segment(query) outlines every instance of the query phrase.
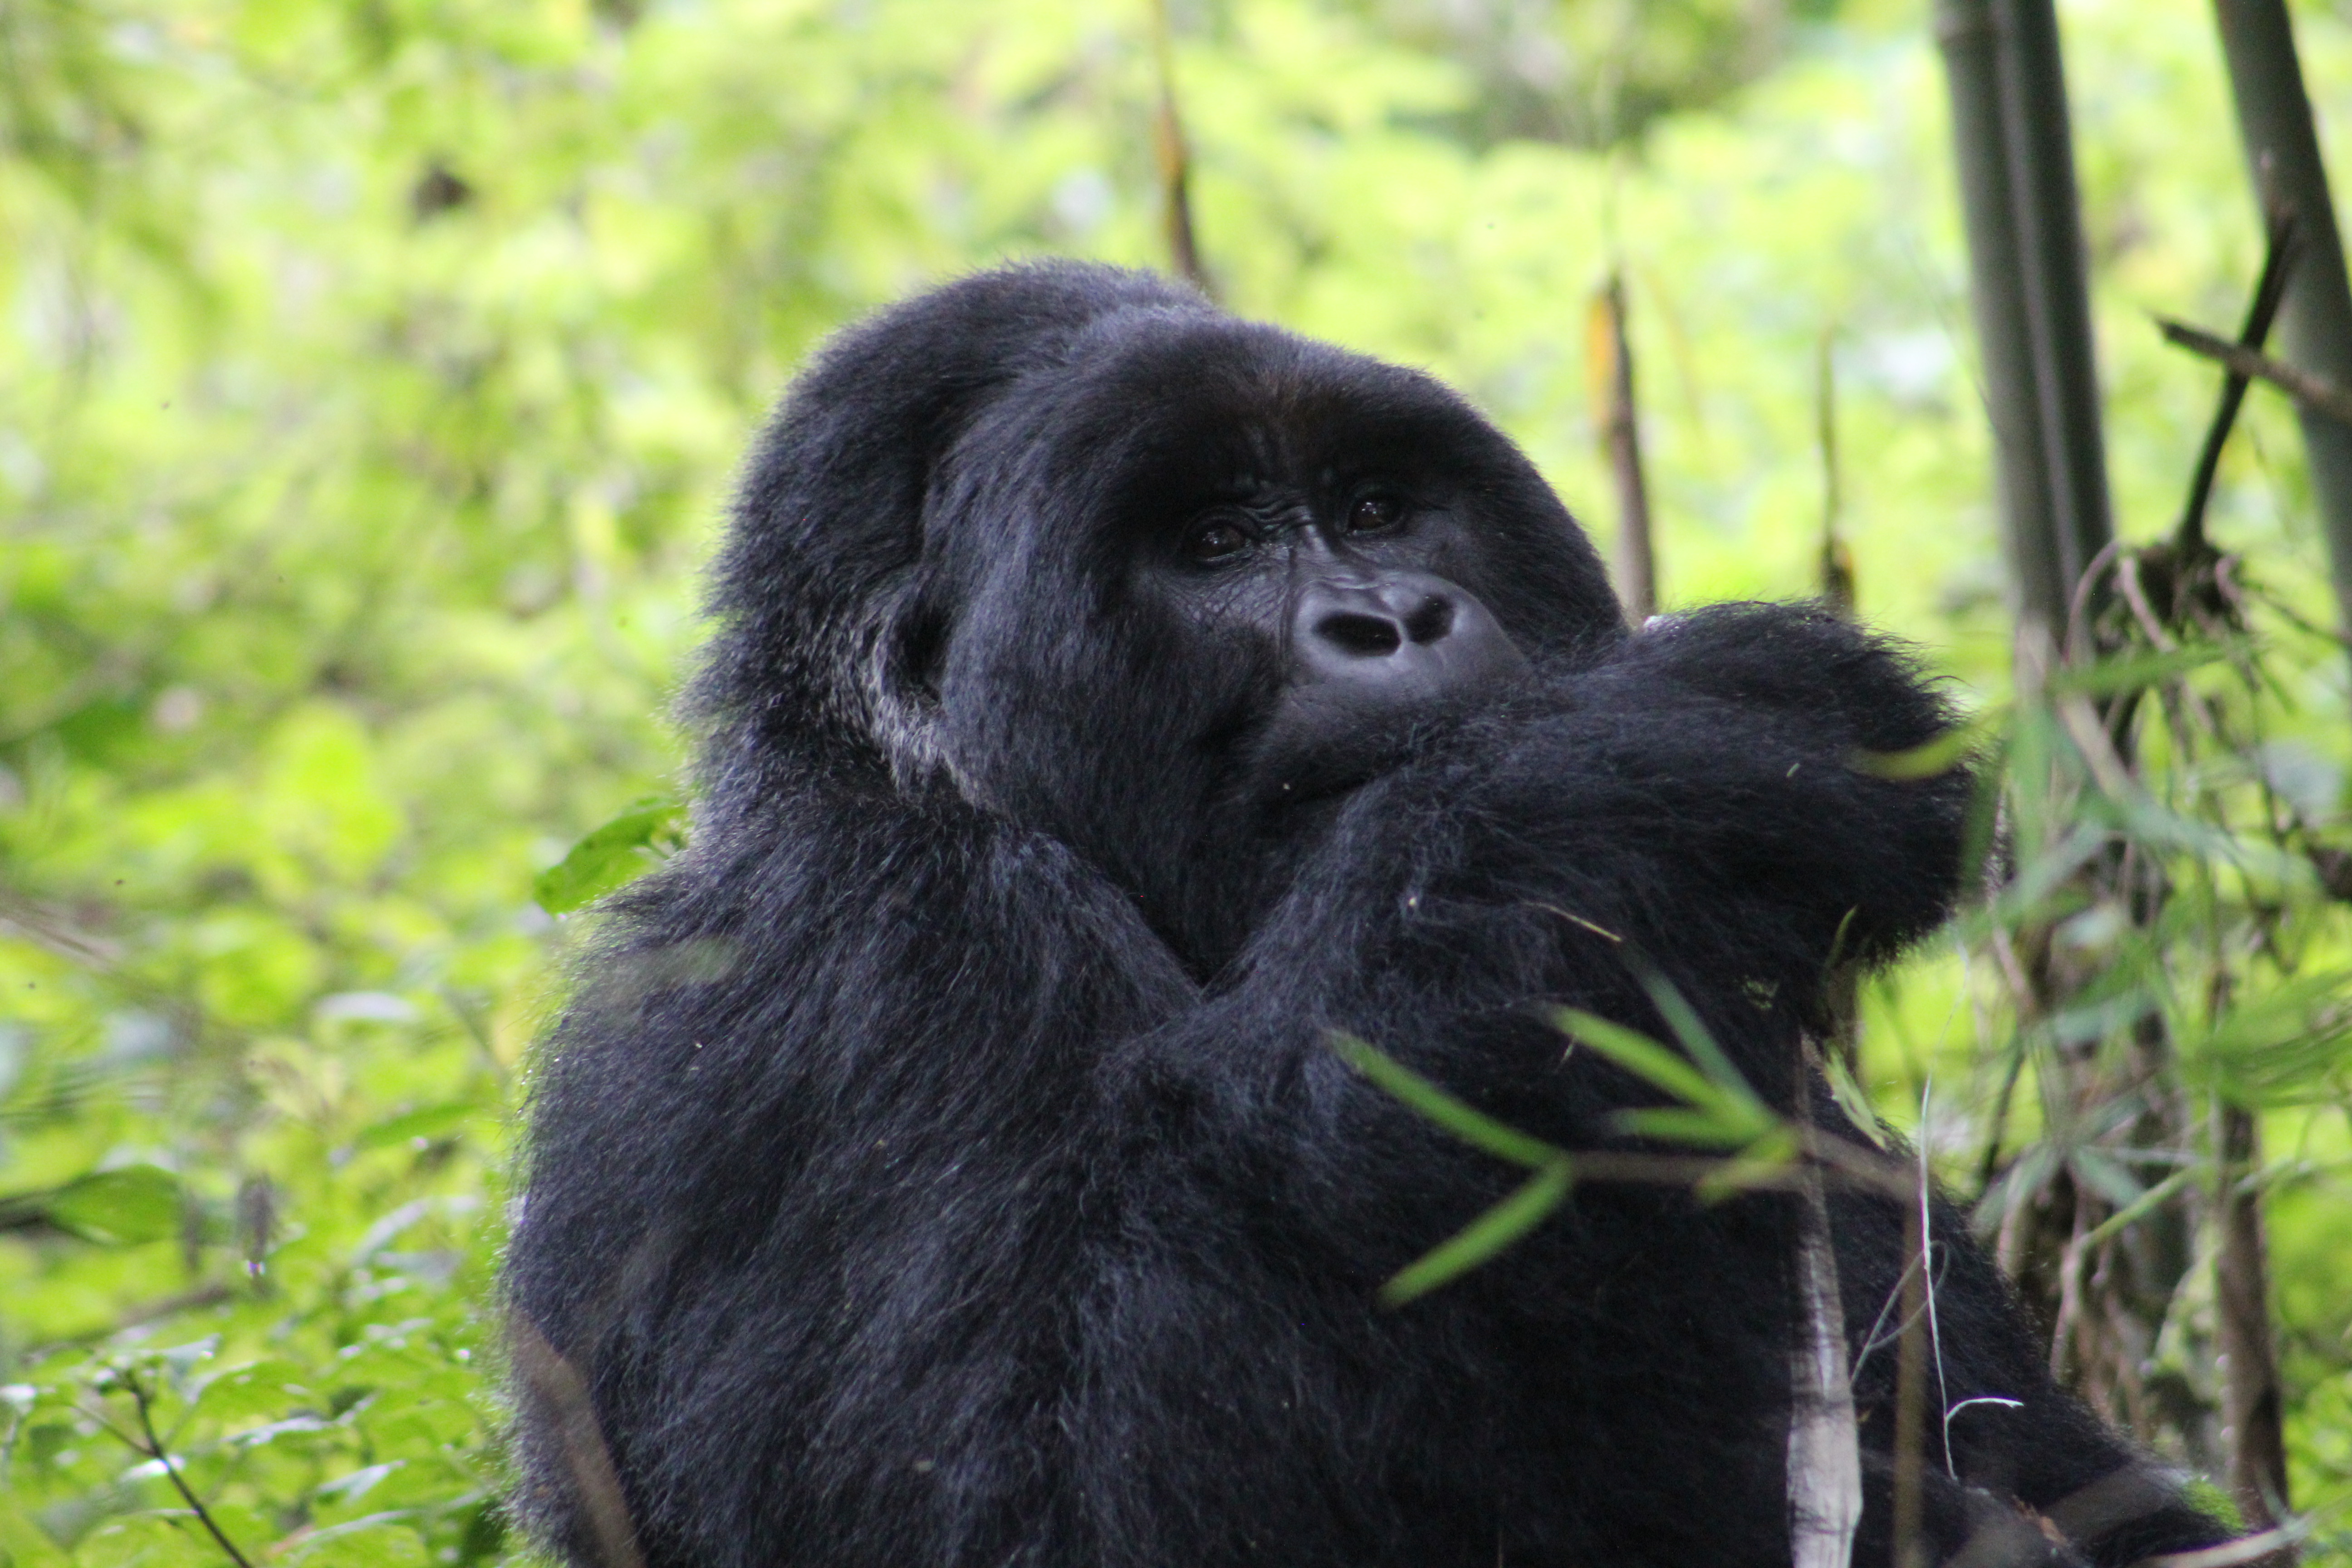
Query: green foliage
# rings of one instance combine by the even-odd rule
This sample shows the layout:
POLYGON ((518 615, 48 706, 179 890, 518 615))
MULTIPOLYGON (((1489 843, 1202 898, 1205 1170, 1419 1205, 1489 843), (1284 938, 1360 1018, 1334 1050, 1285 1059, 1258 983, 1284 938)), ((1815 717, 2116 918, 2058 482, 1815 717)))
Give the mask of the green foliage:
POLYGON ((634 803, 616 817, 587 834, 534 882, 534 899, 544 910, 558 915, 572 912, 649 869, 681 846, 686 816, 679 804, 654 795, 634 803))
POLYGON ((1568 1197, 1575 1174, 1569 1153, 1494 1120, 1357 1037, 1335 1032, 1330 1044, 1342 1059, 1395 1098, 1462 1141, 1497 1158, 1533 1170, 1532 1177, 1464 1228, 1397 1273, 1381 1289, 1383 1302, 1399 1307, 1451 1281, 1487 1261, 1527 1235, 1568 1197))
MULTIPOLYGON (((224 1534, 253 1562, 494 1563, 520 1552, 495 1502, 503 1463, 493 1270, 526 1049, 546 1017, 569 914, 674 847, 677 739, 659 721, 696 637, 694 580, 738 453, 791 366, 849 313, 971 265, 1045 249, 1159 260, 1144 7, 794 0, 423 5, 412 0, 17 0, 0 18, 0 1564, 226 1562, 141 1422, 224 1534)), ((1915 6, 1692 5, 1444 9, 1336 0, 1223 0, 1176 12, 1202 246, 1234 308, 1441 373, 1479 399, 1608 533, 1580 367, 1581 299, 1613 262, 1627 277, 1669 599, 1811 592, 1822 513, 1813 371, 1826 339, 1838 373, 1844 522, 1864 609, 1999 704, 2010 657, 1934 49, 1915 6), (1544 133, 1639 140, 1601 155, 1485 118, 1501 58, 1473 25, 1539 26, 1571 52, 1563 91, 1618 72, 1617 119, 1544 133)), ((2259 677, 2262 728, 2113 793, 2092 773, 2018 830, 2022 882, 1973 930, 2020 929, 2067 899, 2055 941, 2107 962, 2062 1016, 2017 1017, 1986 946, 1931 953, 1864 997, 1862 1086, 1900 1121, 1937 1081, 1929 1150, 1966 1186, 2000 1104, 2004 1171, 2076 1170, 2124 1218, 2171 1175, 2100 1152, 2098 1130, 2038 1115, 2044 1051, 2166 1018, 2187 1090, 2260 1106, 2299 1504, 2352 1502, 2352 1269, 2345 1262, 2343 910, 2321 893, 2344 838, 2345 661, 2291 629, 2328 616, 2292 418, 2260 389, 2223 470, 2212 528, 2274 604, 2224 656, 2134 674, 2246 707, 2240 671, 2259 677), (2160 851, 2181 889, 2157 927, 2119 926, 2074 874, 2125 837, 2160 851), (2217 1001, 2184 954, 2221 952, 2231 991, 2217 1001), (2265 796, 2303 813, 2284 847, 2257 816, 2265 796)), ((2214 378, 2159 342, 2144 312, 2231 321, 2259 258, 2205 6, 2084 0, 2068 16, 2119 511, 2147 534, 2178 506, 2214 378)), ((2352 125, 2352 28, 2314 10, 2300 19, 2323 124, 2352 125)), ((2004 730, 2020 776, 2084 767, 2057 717, 2004 730)), ((1739 1108, 1687 1037, 1676 1057, 1715 1099, 1661 1109, 1717 1118, 1739 1108)), ((1566 1189, 1545 1163, 1483 1247, 1566 1189)), ((2169 1363, 2196 1370, 2192 1276, 2169 1363)))
POLYGON ((1650 980, 1652 994, 1685 1045, 1688 1058, 1639 1032, 1572 1008, 1557 1009, 1554 1021, 1570 1040, 1588 1047, 1675 1103, 1622 1111, 1617 1123, 1631 1136, 1735 1153, 1693 1171, 1682 1164, 1622 1154, 1570 1152, 1500 1122, 1355 1037, 1334 1031, 1331 1047, 1348 1064, 1400 1101, 1469 1146, 1535 1173, 1525 1184, 1383 1284, 1381 1296, 1391 1306, 1402 1305, 1487 1262, 1527 1235, 1567 1198, 1580 1174, 1591 1171, 1603 1179, 1694 1184, 1704 1197, 1719 1197, 1786 1171, 1800 1147, 1797 1132, 1757 1096, 1717 1046, 1685 1001, 1661 980, 1650 980))
POLYGON ((0 1197, 0 1228, 19 1229, 44 1223, 93 1243, 121 1245, 159 1240, 174 1233, 181 1225, 185 1199, 177 1177, 153 1165, 142 1163, 95 1172, 49 1190, 0 1197))
POLYGON ((1640 1033, 1577 1009, 1559 1008, 1554 1017, 1561 1031, 1633 1075, 1682 1102, 1679 1106, 1623 1111, 1617 1120, 1622 1130, 1632 1134, 1706 1147, 1738 1148, 1752 1144, 1777 1130, 1778 1120, 1706 1035, 1684 1004, 1670 1021, 1692 1029, 1685 1041, 1697 1065, 1640 1033), (1691 1038, 1705 1040, 1704 1048, 1689 1045, 1691 1038))

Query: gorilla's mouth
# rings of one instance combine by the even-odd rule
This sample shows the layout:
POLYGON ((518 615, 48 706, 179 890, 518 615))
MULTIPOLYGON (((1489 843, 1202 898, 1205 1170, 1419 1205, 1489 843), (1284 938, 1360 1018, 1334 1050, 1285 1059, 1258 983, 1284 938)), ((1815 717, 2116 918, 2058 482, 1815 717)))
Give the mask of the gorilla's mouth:
POLYGON ((1360 693, 1323 684, 1288 689, 1265 725, 1244 748, 1240 794, 1261 810, 1282 810, 1328 800, 1351 792, 1403 765, 1423 750, 1430 734, 1461 715, 1466 704, 1460 700, 1418 704, 1412 707, 1359 701, 1360 693))

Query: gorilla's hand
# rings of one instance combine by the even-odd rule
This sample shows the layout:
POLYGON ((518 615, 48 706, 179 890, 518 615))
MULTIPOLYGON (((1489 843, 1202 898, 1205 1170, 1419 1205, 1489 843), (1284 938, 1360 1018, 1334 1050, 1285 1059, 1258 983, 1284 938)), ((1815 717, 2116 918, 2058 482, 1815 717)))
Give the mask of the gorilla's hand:
POLYGON ((1891 643, 1864 632, 1822 607, 1732 603, 1654 620, 1595 676, 1595 682, 1669 682, 1696 694, 1764 712, 1778 712, 1827 735, 1841 729, 1859 760, 1915 751, 1951 730, 1955 719, 1948 703, 1922 679, 1915 662, 1891 643))
MULTIPOLYGON (((1918 778, 1885 763, 1950 732, 1949 710, 1898 649, 1811 607, 1747 605, 1706 611, 1652 628, 1599 664, 1560 676, 1441 737, 1423 759, 1371 785, 1341 815, 1326 862, 1331 879, 1307 895, 1333 905, 1339 866, 1395 884, 1378 898, 1400 911, 1395 935, 1409 950, 1429 936, 1446 952, 1518 952, 1508 932, 1530 908, 1565 911, 1565 940, 1600 945, 1572 970, 1622 974, 1624 955, 1636 952, 1695 991, 1812 998, 1832 961, 1878 961, 1941 921, 1958 890, 1972 775, 1964 765, 1918 778)), ((1517 966, 1508 984, 1528 987, 1536 976, 1517 966)))

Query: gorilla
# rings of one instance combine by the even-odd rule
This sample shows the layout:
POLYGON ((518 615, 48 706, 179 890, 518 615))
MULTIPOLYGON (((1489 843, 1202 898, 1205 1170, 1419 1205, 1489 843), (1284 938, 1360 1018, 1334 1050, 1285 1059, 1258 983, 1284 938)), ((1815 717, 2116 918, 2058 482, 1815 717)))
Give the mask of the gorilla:
MULTIPOLYGON (((1379 1287, 1524 1178, 1370 1083, 1332 1048, 1346 1030, 1504 1123, 1570 1150, 1642 1150, 1620 1113, 1662 1098, 1551 1021, 1563 1004, 1671 1040, 1657 997, 1678 993, 1761 1098, 1838 1115, 1801 1055, 1836 964, 1882 962, 1941 921, 1957 894, 1971 780, 1862 765, 1948 734, 1951 713, 1901 651, 1812 606, 1724 605, 1627 630, 1594 551, 1526 457, 1430 377, 1232 317, 1148 274, 1055 262, 972 276, 846 329, 797 380, 753 450, 711 578, 715 635, 684 705, 699 738, 690 847, 610 902, 537 1068, 505 1289, 516 1327, 521 1515, 568 1562, 659 1568, 1445 1568, 1787 1564, 1799 1200, 1768 1190, 1707 1202, 1683 1184, 1588 1181, 1525 1239, 1436 1292, 1391 1309, 1379 1287)), ((1925 1528, 1940 1560, 2122 1564, 2226 1534, 2052 1381, 2018 1306, 1955 1214, 1932 1220, 1938 1352, 1925 1455, 1925 1528)), ((1864 1455, 1858 1563, 1891 1562, 1895 1354, 1884 1347, 1906 1257, 1900 1203, 1842 1188, 1830 1207, 1864 1455)))

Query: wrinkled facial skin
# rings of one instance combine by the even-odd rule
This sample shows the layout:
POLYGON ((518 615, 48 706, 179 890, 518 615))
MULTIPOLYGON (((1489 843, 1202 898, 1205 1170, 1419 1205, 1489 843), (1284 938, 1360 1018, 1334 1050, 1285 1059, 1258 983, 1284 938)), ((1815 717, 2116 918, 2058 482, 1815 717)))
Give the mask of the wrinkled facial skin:
POLYGON ((955 614, 930 683, 944 727, 944 752, 969 798, 1076 847, 1127 888, 1195 968, 1213 969, 1245 936, 1234 913, 1265 907, 1315 826, 1346 793, 1386 773, 1446 718, 1505 696, 1535 670, 1598 658, 1624 636, 1615 602, 1589 545, 1522 455, 1465 404, 1429 378, 1252 324, 1203 315, 1113 319, 1065 361, 1008 390, 965 435, 934 498, 926 550, 942 568, 931 592, 955 614))
POLYGON ((1138 569, 1144 588, 1202 640, 1254 640, 1272 647, 1280 680, 1250 737, 1238 787, 1242 798, 1258 805, 1302 804, 1363 783, 1398 753, 1416 725, 1492 698, 1525 676, 1528 658, 1485 604, 1439 569, 1475 554, 1476 543, 1451 506, 1387 478, 1370 477, 1315 494, 1237 481, 1244 499, 1210 507, 1185 523, 1171 548, 1151 551, 1138 569))

